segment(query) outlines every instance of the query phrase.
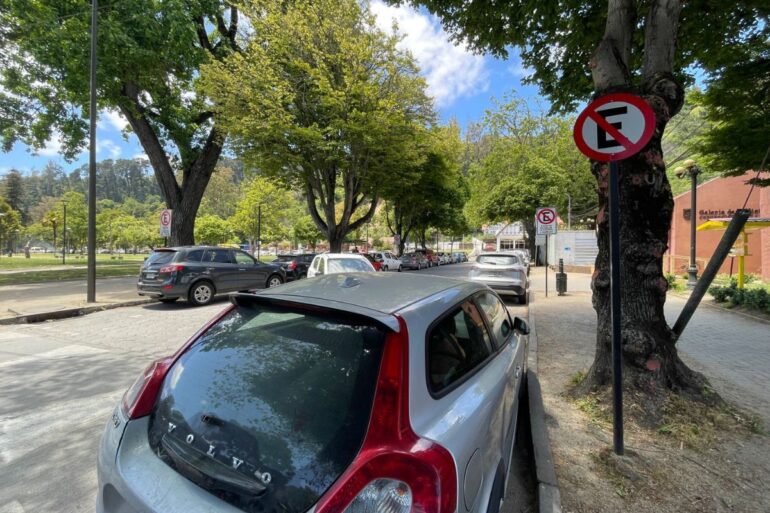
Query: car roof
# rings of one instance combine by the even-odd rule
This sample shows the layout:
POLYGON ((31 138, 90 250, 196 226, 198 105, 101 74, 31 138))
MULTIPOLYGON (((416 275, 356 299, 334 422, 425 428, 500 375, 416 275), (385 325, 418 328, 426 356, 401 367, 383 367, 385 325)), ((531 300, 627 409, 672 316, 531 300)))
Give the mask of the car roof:
POLYGON ((329 258, 364 258, 362 253, 326 253, 321 255, 316 255, 319 256, 323 256, 329 258))
POLYGON ((397 324, 393 314, 421 300, 447 290, 454 289, 468 295, 476 291, 486 289, 483 285, 453 278, 409 273, 344 273, 324 275, 313 278, 291 282, 274 289, 265 289, 255 294, 277 299, 353 311, 375 318, 397 331, 397 324))

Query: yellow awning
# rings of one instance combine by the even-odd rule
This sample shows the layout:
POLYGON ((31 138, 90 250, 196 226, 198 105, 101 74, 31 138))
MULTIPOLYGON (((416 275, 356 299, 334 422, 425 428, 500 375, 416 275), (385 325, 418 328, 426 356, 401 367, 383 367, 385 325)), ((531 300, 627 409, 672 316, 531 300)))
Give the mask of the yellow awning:
MULTIPOLYGON (((731 218, 714 218, 703 223, 697 227, 697 231, 714 230, 725 230, 731 221, 731 218)), ((744 226, 744 230, 759 229, 770 227, 770 218, 749 218, 744 226)))

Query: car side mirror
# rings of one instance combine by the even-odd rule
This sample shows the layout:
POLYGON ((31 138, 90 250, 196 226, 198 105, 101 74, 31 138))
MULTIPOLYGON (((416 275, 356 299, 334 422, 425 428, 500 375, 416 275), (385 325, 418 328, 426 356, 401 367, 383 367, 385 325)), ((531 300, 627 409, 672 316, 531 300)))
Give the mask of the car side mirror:
POLYGON ((531 332, 527 322, 520 318, 515 316, 514 321, 513 330, 523 335, 527 335, 531 332))

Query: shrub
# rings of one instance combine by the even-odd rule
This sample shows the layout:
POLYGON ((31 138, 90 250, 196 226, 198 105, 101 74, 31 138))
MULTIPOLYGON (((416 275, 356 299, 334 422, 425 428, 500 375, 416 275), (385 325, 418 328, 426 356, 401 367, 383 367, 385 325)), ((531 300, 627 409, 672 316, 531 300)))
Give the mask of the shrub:
POLYGON ((759 310, 767 310, 770 306, 770 294, 763 288, 747 289, 744 294, 744 301, 747 306, 759 310))
POLYGON ((735 289, 731 287, 711 286, 708 290, 709 294, 713 296, 716 302, 721 303, 725 302, 734 294, 735 289))

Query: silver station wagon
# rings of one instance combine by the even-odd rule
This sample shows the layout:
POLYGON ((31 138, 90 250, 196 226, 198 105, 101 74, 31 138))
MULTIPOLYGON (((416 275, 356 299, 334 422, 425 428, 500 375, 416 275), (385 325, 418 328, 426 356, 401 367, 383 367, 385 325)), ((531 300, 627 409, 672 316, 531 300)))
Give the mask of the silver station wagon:
POLYGON ((255 293, 232 296, 233 303, 171 356, 152 363, 127 392, 108 421, 99 449, 97 513, 296 512, 434 512, 497 512, 503 500, 514 443, 520 397, 527 371, 528 327, 522 319, 512 317, 496 293, 482 285, 442 277, 391 273, 355 273, 322 276, 255 293))

